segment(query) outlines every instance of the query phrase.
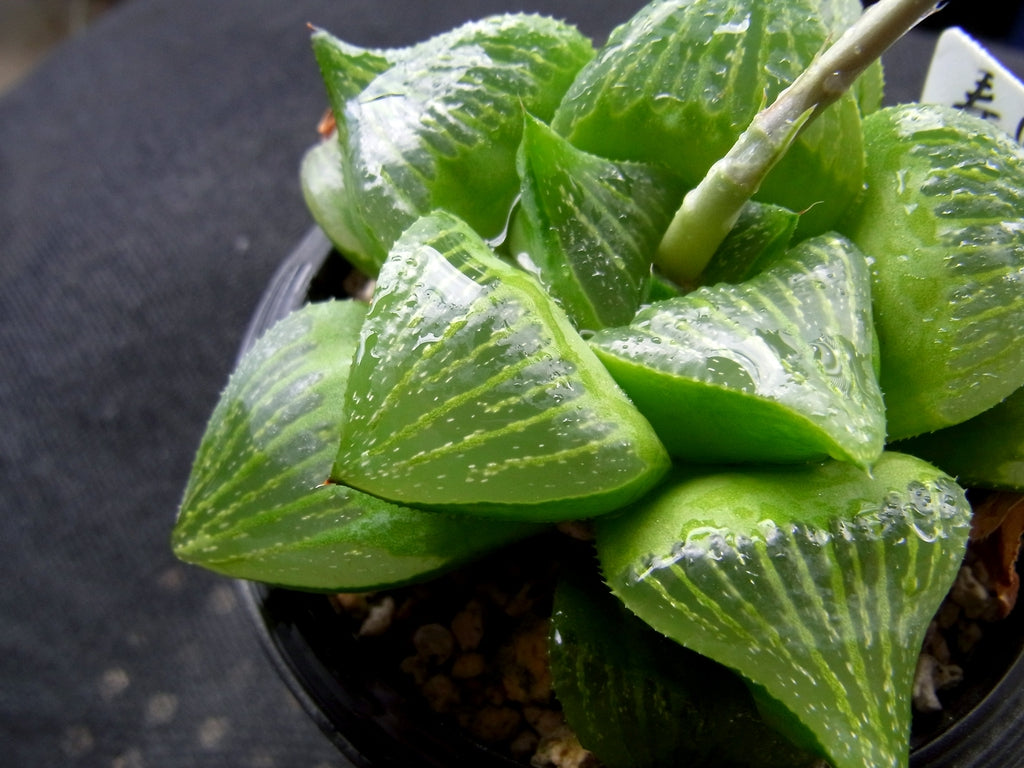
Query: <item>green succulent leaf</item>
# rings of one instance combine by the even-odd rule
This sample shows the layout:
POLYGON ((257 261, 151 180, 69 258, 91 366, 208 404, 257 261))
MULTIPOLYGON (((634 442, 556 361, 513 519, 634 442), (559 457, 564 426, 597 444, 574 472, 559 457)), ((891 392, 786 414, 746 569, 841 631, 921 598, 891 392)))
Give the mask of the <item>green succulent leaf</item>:
POLYGON ((932 105, 907 105, 880 110, 865 119, 865 138, 869 151, 864 200, 843 229, 872 260, 872 289, 877 332, 881 348, 881 384, 886 397, 889 436, 896 440, 959 423, 996 405, 1024 383, 1024 217, 1024 150, 996 127, 966 112, 932 105))
MULTIPOLYGON (((334 86, 333 58, 318 52, 339 125, 344 186, 356 220, 362 259, 382 264, 392 243, 417 217, 439 207, 453 211, 488 238, 503 233, 519 184, 515 161, 526 111, 548 120, 578 70, 594 54, 590 41, 570 25, 544 17, 518 14, 495 16, 469 23, 410 48, 390 53, 393 65, 377 72, 380 61, 359 59, 354 83, 334 86)), ((327 47, 327 38, 319 38, 321 48, 327 47)))
POLYGON ((884 407, 874 370, 875 348, 867 268, 863 255, 848 241, 836 235, 823 235, 801 243, 766 271, 739 285, 719 284, 643 308, 628 327, 602 330, 589 340, 595 352, 658 433, 672 456, 702 462, 735 461, 791 462, 833 457, 868 467, 881 453, 885 438, 884 407))
POLYGON ((965 486, 1014 491, 1024 491, 1024 389, 1019 389, 993 408, 962 423, 895 443, 898 450, 922 457, 954 476, 965 486))
MULTIPOLYGON (((665 164, 693 188, 715 162, 725 154, 762 107, 773 100, 823 48, 833 31, 822 22, 820 0, 794 0, 784 3, 755 0, 654 0, 616 30, 572 84, 553 119, 552 127, 581 149, 613 159, 665 164)), ((847 93, 809 126, 763 183, 757 198, 802 212, 801 229, 804 234, 820 233, 830 228, 857 196, 862 186, 863 158, 859 110, 854 96, 847 93)))
POLYGON ((627 514, 596 521, 597 546, 602 569, 615 594, 650 626, 692 649, 736 670, 749 680, 764 704, 781 708, 780 722, 815 741, 832 768, 887 768, 907 765, 913 675, 925 630, 959 570, 970 526, 971 510, 954 480, 917 458, 887 452, 869 475, 847 463, 769 469, 723 470, 703 475, 679 475, 627 514))
POLYGON ((648 294, 655 251, 686 189, 677 177, 658 167, 626 162, 614 162, 579 151, 537 119, 528 115, 517 162, 523 189, 510 233, 510 249, 520 263, 535 275, 567 312, 577 328, 593 330, 628 323, 648 294))
POLYGON ((737 221, 701 274, 701 282, 710 285, 721 282, 738 283, 749 279, 765 269, 774 260, 784 255, 790 245, 799 220, 799 214, 779 206, 751 201, 744 206, 737 221))
POLYGON ((336 450, 350 363, 366 311, 361 303, 347 301, 308 305, 278 322, 244 355, 216 407, 203 437, 172 536, 172 546, 178 558, 224 574, 303 589, 360 590, 410 581, 452 567, 472 557, 538 530, 536 526, 480 521, 407 509, 347 488, 324 485, 336 450))
POLYGON ((407 55, 410 49, 372 50, 350 44, 319 28, 311 35, 311 43, 326 91, 329 103, 338 127, 338 135, 342 144, 347 143, 347 133, 344 117, 345 106, 348 100, 354 98, 378 76, 407 55))
POLYGON ((737 674, 661 635, 624 608, 595 574, 570 573, 561 580, 555 592, 551 629, 550 660, 554 689, 566 718, 584 747, 595 754, 607 768, 663 768, 674 764, 691 768, 798 768, 811 765, 814 760, 765 724, 746 685, 737 674))
POLYGON ((320 142, 310 148, 303 157, 300 168, 300 181, 304 200, 311 215, 335 247, 355 267, 367 275, 375 275, 380 267, 376 261, 366 257, 357 233, 361 225, 354 217, 352 208, 348 204, 348 193, 345 186, 341 155, 342 147, 335 138, 320 142))
POLYGON ((410 49, 376 50, 366 49, 348 43, 318 28, 311 37, 312 46, 335 120, 336 130, 326 139, 311 147, 303 157, 300 168, 300 180, 304 199, 310 214, 335 246, 356 267, 369 276, 375 275, 379 268, 379 261, 368 255, 359 235, 364 225, 358 220, 345 181, 343 153, 348 145, 348 133, 345 121, 345 106, 348 100, 354 98, 379 75, 407 55, 410 49))
POLYGON ((531 276, 499 260, 471 227, 450 214, 438 211, 417 221, 397 242, 380 275, 369 314, 362 330, 346 396, 350 406, 332 476, 336 481, 394 501, 505 518, 553 521, 602 514, 634 500, 652 487, 668 468, 668 458, 652 429, 622 393, 559 308, 531 276))

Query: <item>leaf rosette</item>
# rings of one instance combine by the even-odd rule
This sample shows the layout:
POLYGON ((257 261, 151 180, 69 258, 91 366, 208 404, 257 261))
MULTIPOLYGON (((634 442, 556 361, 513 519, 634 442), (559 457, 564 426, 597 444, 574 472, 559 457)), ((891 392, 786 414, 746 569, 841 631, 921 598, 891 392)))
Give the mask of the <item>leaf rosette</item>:
MULTIPOLYGON (((563 587, 554 660, 571 725, 613 763, 662 765, 688 747, 695 761, 735 754, 737 728, 801 761, 811 752, 838 768, 905 765, 911 680, 923 632, 960 565, 971 517, 962 488, 922 459, 883 450, 887 426, 897 438, 981 412, 1024 384, 1019 291, 1024 173, 1019 148, 950 114, 914 108, 877 111, 882 79, 877 65, 835 101, 871 58, 849 43, 818 54, 860 11, 855 1, 653 0, 599 49, 566 23, 529 15, 495 16, 402 49, 364 50, 318 30, 312 37, 337 126, 332 137, 309 151, 300 170, 303 193, 316 220, 351 263, 379 280, 369 309, 349 300, 305 307, 275 326, 245 355, 213 414, 196 460, 172 539, 178 557, 229 575, 308 589, 363 590, 424 579, 556 522, 593 517, 599 566, 616 596, 639 620, 563 587), (861 114, 868 115, 868 187, 858 208, 864 169, 861 114), (651 736, 647 751, 628 749, 633 731, 651 736), (842 234, 822 233, 851 208, 842 234), (618 728, 601 725, 626 707, 618 728)), ((899 15, 855 39, 881 46, 928 3, 896 0, 899 15)), ((1013 399, 977 423, 979 442, 1013 405, 1013 399)))

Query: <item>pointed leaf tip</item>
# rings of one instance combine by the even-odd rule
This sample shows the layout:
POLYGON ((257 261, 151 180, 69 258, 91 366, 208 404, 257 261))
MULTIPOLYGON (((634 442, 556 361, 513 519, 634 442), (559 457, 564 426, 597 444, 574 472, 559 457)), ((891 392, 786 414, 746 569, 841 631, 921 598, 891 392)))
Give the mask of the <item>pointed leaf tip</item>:
POLYGON ((309 304, 276 324, 244 355, 215 410, 202 441, 172 536, 172 546, 178 558, 223 574, 302 589, 327 590, 363 590, 423 578, 538 530, 534 525, 473 520, 405 508, 341 486, 323 484, 336 453, 350 363, 366 309, 356 301, 309 304))

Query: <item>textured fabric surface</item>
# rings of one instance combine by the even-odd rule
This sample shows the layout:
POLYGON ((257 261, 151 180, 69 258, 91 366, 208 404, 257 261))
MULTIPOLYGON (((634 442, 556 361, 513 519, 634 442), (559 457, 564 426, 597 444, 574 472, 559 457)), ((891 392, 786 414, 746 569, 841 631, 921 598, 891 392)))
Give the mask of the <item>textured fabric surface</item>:
POLYGON ((130 0, 58 50, 40 69, 0 101, 0 400, 4 421, 0 436, 0 741, 3 766, 109 766, 117 768, 180 766, 347 766, 292 698, 263 654, 231 582, 175 562, 167 543, 173 517, 204 423, 230 370, 249 316, 276 265, 310 226, 297 183, 297 166, 325 103, 309 47, 307 21, 364 46, 404 45, 488 11, 522 8, 552 12, 599 36, 641 3, 590 0, 426 2, 392 0, 130 0))

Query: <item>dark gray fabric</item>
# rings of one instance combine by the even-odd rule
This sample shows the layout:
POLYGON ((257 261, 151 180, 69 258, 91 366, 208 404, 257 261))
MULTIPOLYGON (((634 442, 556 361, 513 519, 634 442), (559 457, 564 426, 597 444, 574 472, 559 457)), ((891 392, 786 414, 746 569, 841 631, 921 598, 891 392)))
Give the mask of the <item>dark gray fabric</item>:
POLYGON ((276 265, 310 225, 296 181, 298 161, 314 135, 325 101, 308 45, 308 21, 359 44, 377 46, 411 43, 469 17, 504 9, 524 8, 552 12, 599 36, 642 3, 587 0, 427 2, 340 0, 129 0, 57 51, 34 75, 0 101, 0 434, 0 746, 4 766, 253 766, 257 767, 347 765, 294 702, 263 655, 230 582, 175 562, 168 548, 169 530, 203 426, 229 371, 246 322, 276 265))

